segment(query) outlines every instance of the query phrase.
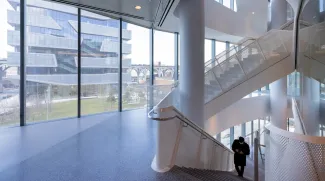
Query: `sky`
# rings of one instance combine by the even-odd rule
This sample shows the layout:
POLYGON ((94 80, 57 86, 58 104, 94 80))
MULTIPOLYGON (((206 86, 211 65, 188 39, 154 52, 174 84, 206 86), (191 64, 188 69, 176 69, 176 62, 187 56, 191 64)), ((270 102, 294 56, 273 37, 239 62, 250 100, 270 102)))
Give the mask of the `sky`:
MULTIPOLYGON (((138 26, 132 24, 128 24, 128 28, 132 33, 132 39, 127 42, 132 45, 131 54, 126 57, 131 59, 133 64, 149 64, 150 60, 150 53, 149 40, 150 33, 149 29, 138 26)), ((174 34, 160 31, 154 31, 154 61, 157 65, 159 61, 163 65, 174 65, 174 55, 175 51, 174 42, 174 34)), ((12 51, 11 47, 7 45, 7 29, 10 29, 10 25, 7 24, 7 9, 13 9, 6 0, 0 0, 0 58, 7 58, 7 51, 12 51)), ((205 44, 205 61, 212 59, 211 50, 211 41, 206 39, 205 44)), ((216 52, 217 54, 225 50, 225 44, 217 41, 216 46, 216 52)))

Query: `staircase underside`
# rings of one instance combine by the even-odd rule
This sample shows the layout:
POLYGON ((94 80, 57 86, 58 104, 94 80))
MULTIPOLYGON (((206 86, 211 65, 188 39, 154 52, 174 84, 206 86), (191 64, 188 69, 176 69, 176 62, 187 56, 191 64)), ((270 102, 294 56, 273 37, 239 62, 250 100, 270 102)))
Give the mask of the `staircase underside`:
POLYGON ((205 120, 207 120, 225 108, 229 106, 242 98, 252 92, 283 77, 291 73, 295 70, 293 58, 289 56, 284 59, 276 63, 256 74, 238 84, 219 96, 205 104, 204 111, 205 109, 205 120))

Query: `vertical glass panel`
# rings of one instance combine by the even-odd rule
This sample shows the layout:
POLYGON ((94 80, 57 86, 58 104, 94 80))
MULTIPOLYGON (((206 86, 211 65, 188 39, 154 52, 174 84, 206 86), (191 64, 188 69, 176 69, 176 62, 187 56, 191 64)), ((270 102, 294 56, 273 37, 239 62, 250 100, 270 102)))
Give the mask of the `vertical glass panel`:
POLYGON ((231 9, 231 5, 230 1, 232 0, 223 0, 223 5, 229 8, 230 9, 231 9))
POLYGON ((247 135, 245 139, 245 140, 249 145, 251 143, 252 135, 251 136, 252 130, 251 121, 245 123, 246 127, 246 135, 247 135))
POLYGON ((180 77, 180 72, 181 64, 180 61, 181 63, 180 49, 180 37, 178 34, 178 77, 180 77))
POLYGON ((6 0, 0 0, 0 126, 9 126, 19 124, 20 107, 19 94, 19 89, 20 85, 19 78, 20 74, 19 70, 20 62, 20 26, 19 28, 20 22, 20 15, 19 0, 17 3, 11 4, 6 0), (17 18, 13 19, 12 14, 17 18))
POLYGON ((321 85, 321 95, 320 96, 323 101, 325 98, 325 85, 323 82, 321 85))
POLYGON ((257 119, 253 121, 253 129, 254 131, 258 131, 259 129, 259 120, 257 119))
POLYGON ((27 0, 27 7, 26 16, 28 24, 26 30, 27 43, 26 82, 26 116, 27 122, 33 122, 73 117, 77 116, 77 72, 76 61, 78 47, 77 40, 77 8, 60 4, 43 1, 39 4, 45 6, 38 6, 38 3, 31 6, 33 0, 27 0))
POLYGON ((234 139, 237 139, 242 135, 241 124, 234 126, 234 139))
POLYGON ((124 22, 123 23, 123 37, 129 34, 129 39, 123 38, 122 52, 122 70, 125 75, 123 75, 122 84, 122 104, 123 110, 134 109, 139 108, 143 108, 147 106, 148 98, 148 86, 150 83, 150 30, 139 26, 124 22), (132 62, 130 66, 123 62, 128 62, 128 61, 132 62))
POLYGON ((212 59, 212 41, 210 40, 205 39, 205 60, 204 58, 205 62, 206 62, 212 59))
POLYGON ((237 12, 237 0, 234 0, 234 11, 237 12))
MULTIPOLYGON (((81 114, 83 115, 107 112, 112 111, 117 111, 118 107, 119 79, 119 48, 120 50, 119 35, 120 30, 119 20, 112 19, 107 17, 86 11, 81 11, 81 40, 82 38, 81 47, 81 114)), ((123 61, 123 65, 130 67, 131 61, 127 59, 123 61)), ((129 32, 125 32, 124 39, 129 39, 129 32)), ((129 52, 128 47, 126 47, 123 52, 129 52)), ((77 56, 74 60, 77 66, 77 56)), ((124 71, 122 76, 125 76, 124 71)))
POLYGON ((221 143, 222 143, 229 148, 230 148, 230 129, 228 129, 221 132, 221 143))
POLYGON ((294 72, 290 74, 287 77, 287 94, 291 96, 298 97, 300 94, 300 73, 298 72, 294 72))
POLYGON ((154 31, 154 82, 155 86, 153 86, 152 92, 153 96, 152 96, 154 101, 152 105, 156 105, 171 91, 175 78, 175 55, 176 51, 175 42, 175 34, 159 31, 154 31))
POLYGON ((160 31, 154 31, 154 84, 157 85, 171 85, 174 81, 175 51, 176 49, 174 41, 174 34, 160 31))
POLYGON ((224 42, 220 42, 216 41, 215 44, 215 52, 217 57, 218 57, 217 54, 218 55, 224 51, 226 50, 226 43, 224 42))
POLYGON ((295 124, 293 123, 295 123, 293 118, 289 118, 288 123, 288 127, 289 125, 288 130, 290 132, 294 132, 295 130, 295 124))

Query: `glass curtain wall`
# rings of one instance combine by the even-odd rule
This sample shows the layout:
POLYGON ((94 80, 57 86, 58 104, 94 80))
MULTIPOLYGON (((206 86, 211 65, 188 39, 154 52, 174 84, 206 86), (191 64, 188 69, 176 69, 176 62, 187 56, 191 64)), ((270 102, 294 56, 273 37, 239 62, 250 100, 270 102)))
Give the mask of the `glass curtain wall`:
MULTIPOLYGON (((77 117, 77 68, 75 62, 75 58, 78 54, 77 33, 78 29, 76 28, 78 16, 77 15, 78 9, 72 7, 56 3, 52 3, 47 1, 42 1, 46 8, 37 6, 39 5, 31 0, 26 0, 27 5, 26 13, 27 25, 26 29, 27 47, 27 53, 25 57, 26 63, 26 122, 34 122, 73 117, 77 117)), ((18 32, 12 32, 14 36, 18 32)))
POLYGON ((123 110, 126 110, 140 108, 145 108, 148 104, 149 97, 147 92, 149 91, 148 87, 151 83, 151 75, 150 50, 150 29, 145 28, 135 25, 128 23, 123 22, 123 29, 126 29, 122 32, 123 38, 126 34, 126 32, 131 32, 131 37, 133 38, 123 40, 122 51, 123 52, 122 57, 122 71, 125 72, 126 76, 122 77, 122 104, 123 110), (129 65, 124 62, 131 62, 131 65, 129 65))
POLYGON ((9 126, 19 124, 20 102, 19 92, 20 84, 19 80, 20 72, 20 20, 19 16, 20 12, 20 8, 19 3, 10 4, 7 0, 0 0, 0 62, 0 126, 9 126), (11 18, 10 14, 14 14, 16 19, 11 18))
MULTIPOLYGON (((84 115, 114 111, 118 111, 119 89, 119 80, 120 44, 119 42, 120 24, 119 20, 113 19, 86 11, 81 11, 81 91, 81 114, 84 115)), ((122 40, 130 40, 130 31, 126 30, 124 26, 125 35, 122 40)), ((122 64, 130 68, 131 64, 130 59, 125 59, 122 64)), ((129 53, 128 49, 123 49, 121 53, 129 53)), ((73 25, 77 27, 77 22, 73 22, 73 25)), ((125 72, 122 72, 123 76, 126 77, 125 72)), ((77 63, 77 57, 73 60, 77 63)), ((125 42, 123 45, 128 46, 125 42)))
MULTIPOLYGON (((176 46, 175 40, 181 38, 173 33, 155 31, 152 37, 152 30, 97 14, 82 10, 78 18, 78 8, 42 0, 41 4, 31 0, 26 0, 26 47, 27 52, 25 57, 26 73, 25 97, 26 103, 26 123, 75 117, 79 116, 78 111, 80 107, 80 115, 86 115, 120 110, 118 105, 121 105, 122 110, 126 110, 146 107, 152 103, 148 101, 150 96, 156 97, 158 102, 161 98, 156 95, 164 95, 170 91, 175 79, 176 53, 180 59, 179 49, 180 43, 176 46), (152 83, 157 87, 162 86, 162 88, 152 90, 152 83), (80 46, 77 42, 80 29, 80 46), (80 79, 77 77, 80 67, 80 79), (80 97, 80 105, 78 103, 80 97)), ((2 16, 0 30, 1 41, 0 60, 0 125, 8 125, 20 123, 19 117, 20 53, 20 6, 19 1, 0 0, 4 3, 1 7, 2 16)), ((213 59, 212 52, 216 51, 216 55, 225 49, 225 43, 216 42, 216 49, 212 51, 212 40, 206 40, 205 55, 205 60, 213 59)))

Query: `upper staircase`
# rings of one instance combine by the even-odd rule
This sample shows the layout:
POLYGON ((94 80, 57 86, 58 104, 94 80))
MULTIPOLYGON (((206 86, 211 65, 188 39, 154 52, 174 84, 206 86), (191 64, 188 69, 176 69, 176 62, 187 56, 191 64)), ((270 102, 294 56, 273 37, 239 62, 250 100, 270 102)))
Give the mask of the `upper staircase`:
POLYGON ((212 68, 206 68, 205 79, 205 120, 206 120, 251 92, 260 88, 294 71, 294 62, 291 55, 292 39, 292 31, 288 30, 271 30, 261 37, 247 45, 243 46, 240 45, 223 56, 215 59, 211 64, 215 63, 215 66, 207 65, 212 68))

